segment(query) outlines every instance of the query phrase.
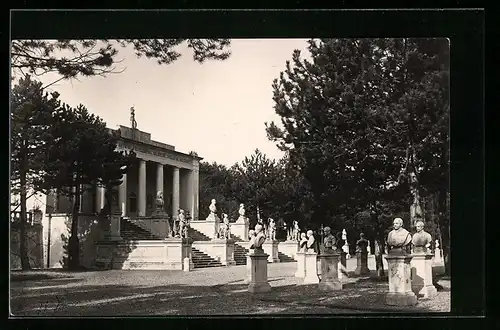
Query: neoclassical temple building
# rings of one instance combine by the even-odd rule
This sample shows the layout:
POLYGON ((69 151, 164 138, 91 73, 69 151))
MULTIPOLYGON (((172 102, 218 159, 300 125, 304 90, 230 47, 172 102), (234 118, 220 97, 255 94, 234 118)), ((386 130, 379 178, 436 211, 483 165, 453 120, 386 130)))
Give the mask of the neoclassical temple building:
MULTIPOLYGON (((155 199, 158 192, 162 193, 164 197, 164 211, 171 216, 177 214, 177 210, 181 208, 189 212, 193 219, 198 219, 199 165, 200 157, 176 151, 174 146, 152 140, 151 134, 137 129, 120 125, 119 130, 121 137, 117 146, 117 150, 134 151, 137 157, 136 162, 122 178, 123 182, 118 188, 118 201, 123 217, 133 218, 138 217, 150 216, 155 209, 155 199)), ((103 187, 95 187, 84 193, 81 198, 80 211, 83 215, 98 214, 105 205, 105 192, 103 187)), ((47 198, 47 205, 55 205, 54 213, 71 213, 72 203, 68 198, 51 193, 47 198)))

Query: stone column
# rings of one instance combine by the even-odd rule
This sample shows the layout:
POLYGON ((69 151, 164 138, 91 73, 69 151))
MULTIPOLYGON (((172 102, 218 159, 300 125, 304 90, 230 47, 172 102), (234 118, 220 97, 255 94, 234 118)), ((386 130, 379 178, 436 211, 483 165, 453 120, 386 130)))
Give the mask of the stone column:
POLYGON ((192 187, 192 208, 191 213, 192 219, 197 220, 199 220, 199 171, 199 167, 198 162, 193 168, 191 175, 192 175, 192 181, 191 185, 192 187))
POLYGON ((417 304, 417 296, 412 292, 411 275, 411 267, 410 263, 413 256, 405 255, 390 255, 390 254, 385 257, 388 263, 389 291, 386 296, 386 304, 394 306, 411 306, 417 304))
POLYGON ((140 162, 139 166, 138 187, 138 201, 137 199, 138 207, 138 216, 145 216, 146 214, 146 161, 140 158, 139 162, 140 162))
POLYGON ((411 261, 411 273, 412 291, 418 296, 425 298, 430 298, 438 292, 432 282, 432 259, 433 255, 425 253, 415 253, 411 261))
POLYGON ((163 195, 164 191, 164 184, 163 169, 164 165, 160 163, 157 163, 157 168, 156 187, 156 193, 161 192, 163 195))
POLYGON ((97 186, 96 189, 96 207, 95 211, 96 213, 100 213, 105 204, 105 189, 106 188, 97 186))
POLYGON ((305 252, 300 251, 296 253, 297 263, 297 270, 295 273, 295 277, 300 278, 304 278, 305 276, 305 265, 306 259, 305 252))
POLYGON ((319 290, 342 290, 342 284, 339 280, 338 269, 340 255, 335 252, 330 254, 327 253, 318 255, 321 261, 321 280, 319 284, 319 290))
POLYGON ((367 265, 368 259, 368 252, 366 251, 363 252, 360 251, 356 252, 357 260, 357 267, 355 270, 355 274, 358 275, 363 275, 371 273, 367 265))
POLYGON ((260 293, 267 292, 271 291, 271 287, 268 282, 267 267, 267 263, 268 255, 261 251, 256 251, 248 256, 250 256, 250 271, 251 269, 250 278, 250 282, 248 287, 248 291, 252 293, 260 293))
POLYGON ((123 217, 126 216, 127 212, 127 174, 123 174, 122 177, 122 182, 119 187, 118 194, 119 209, 121 210, 121 214, 123 217))
POLYGON ((180 171, 178 167, 174 167, 173 170, 173 180, 172 201, 172 217, 175 221, 177 219, 180 202, 179 197, 180 199, 180 175, 179 171, 180 171))
POLYGON ((303 284, 318 284, 319 282, 318 272, 317 265, 317 253, 315 252, 305 252, 305 275, 303 284))

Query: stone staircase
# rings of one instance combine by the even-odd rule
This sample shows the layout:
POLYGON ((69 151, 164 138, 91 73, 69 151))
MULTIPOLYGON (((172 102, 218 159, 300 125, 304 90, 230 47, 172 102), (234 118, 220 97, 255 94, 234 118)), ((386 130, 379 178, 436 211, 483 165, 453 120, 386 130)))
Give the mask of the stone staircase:
POLYGON ((192 241, 209 241, 210 239, 210 237, 209 237, 203 233, 191 227, 188 227, 188 237, 192 239, 194 240, 192 241))
MULTIPOLYGON (((122 218, 120 224, 120 229, 121 237, 125 240, 131 241, 138 240, 160 240, 160 238, 153 234, 149 231, 135 224, 127 219, 122 218)), ((193 247, 191 256, 195 269, 199 268, 214 267, 219 267, 223 265, 219 261, 200 251, 193 247)), ((188 233, 189 237, 196 241, 207 241, 211 239, 202 233, 190 227, 188 233)))
POLYGON ((294 258, 293 258, 286 254, 279 252, 278 253, 278 257, 281 263, 282 262, 295 262, 294 258))
POLYGON ((192 248, 192 259, 194 266, 195 269, 201 268, 216 267, 221 267, 222 265, 219 261, 214 259, 208 255, 202 252, 195 248, 192 248))
POLYGON ((234 248, 234 258, 236 265, 246 265, 247 263, 247 255, 249 251, 249 250, 244 247, 236 242, 235 241, 234 248))
POLYGON ((156 236, 149 231, 133 223, 127 219, 122 218, 120 222, 120 233, 121 237, 125 240, 159 240, 160 238, 156 236))

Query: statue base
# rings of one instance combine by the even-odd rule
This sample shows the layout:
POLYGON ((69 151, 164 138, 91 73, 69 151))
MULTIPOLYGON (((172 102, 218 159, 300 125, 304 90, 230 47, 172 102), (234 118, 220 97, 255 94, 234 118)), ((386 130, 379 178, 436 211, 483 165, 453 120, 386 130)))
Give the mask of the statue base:
POLYGON ((386 258, 388 265, 389 291, 386 296, 386 304, 393 306, 411 306, 417 304, 417 297, 412 290, 411 277, 411 266, 410 264, 412 257, 411 255, 393 255, 389 254, 386 258))
POLYGON ((251 293, 263 293, 271 291, 271 287, 268 282, 267 267, 267 261, 268 255, 259 251, 255 251, 253 254, 249 254, 250 260, 250 282, 248 286, 248 291, 251 293))
POLYGON ((368 253, 366 252, 358 252, 356 253, 357 259, 357 267, 355 270, 355 274, 359 276, 360 275, 365 275, 370 274, 370 271, 367 264, 368 262, 368 253))
POLYGON ((423 254, 414 254, 411 263, 411 268, 412 290, 418 297, 426 298, 430 298, 437 294, 437 290, 432 282, 432 259, 433 255, 431 254, 421 253, 423 254))
POLYGON ((305 265, 306 259, 305 252, 302 252, 300 251, 296 253, 297 267, 297 269, 295 273, 295 277, 300 278, 304 278, 305 276, 305 265))
POLYGON ((304 279, 303 284, 317 284, 321 281, 319 281, 317 265, 317 253, 315 252, 305 252, 305 275, 304 279))
POLYGON ((318 286, 320 290, 330 291, 341 290, 342 288, 342 284, 339 279, 338 272, 339 259, 340 255, 337 253, 333 253, 329 254, 325 253, 326 254, 320 254, 319 256, 321 263, 321 280, 318 286))
POLYGON ((279 256, 279 252, 278 247, 279 241, 266 239, 262 245, 262 250, 263 248, 264 252, 268 254, 268 262, 271 263, 279 263, 280 261, 279 256))

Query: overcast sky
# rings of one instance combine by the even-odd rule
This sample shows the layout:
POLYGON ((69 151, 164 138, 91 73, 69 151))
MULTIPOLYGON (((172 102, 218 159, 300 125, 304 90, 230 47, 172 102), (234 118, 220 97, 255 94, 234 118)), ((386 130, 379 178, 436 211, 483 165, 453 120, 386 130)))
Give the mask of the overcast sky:
MULTIPOLYGON (((235 39, 231 45, 232 56, 224 62, 210 61, 200 65, 192 60, 191 53, 183 52, 183 56, 172 64, 159 66, 154 60, 136 59, 132 49, 120 49, 118 58, 123 60, 117 68, 127 67, 124 72, 104 77, 79 78, 79 81, 62 81, 51 86, 48 90, 58 90, 61 100, 73 106, 81 103, 105 121, 110 129, 121 125, 130 126, 130 107, 134 106, 139 129, 150 133, 153 140, 173 145, 181 152, 196 151, 205 161, 231 165, 242 160, 257 148, 272 158, 280 158, 282 154, 266 136, 264 122, 273 120, 280 122, 279 117, 274 113, 272 95, 272 82, 285 68, 285 60, 291 60, 293 50, 298 49, 308 56, 306 39, 235 39)), ((47 83, 55 80, 54 76, 45 76, 42 82, 47 83)))

